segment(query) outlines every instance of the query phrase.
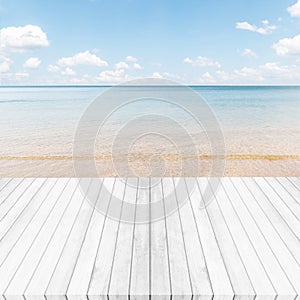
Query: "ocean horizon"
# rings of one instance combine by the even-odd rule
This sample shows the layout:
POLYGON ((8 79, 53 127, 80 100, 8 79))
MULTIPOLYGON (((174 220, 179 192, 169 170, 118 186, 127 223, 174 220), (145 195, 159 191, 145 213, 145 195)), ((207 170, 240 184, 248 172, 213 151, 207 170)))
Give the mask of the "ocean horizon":
MULTIPOLYGON (((300 86, 288 85, 284 86, 216 85, 191 85, 190 88, 201 96, 211 108, 217 118, 223 133, 226 149, 224 156, 226 160, 225 174, 229 176, 288 176, 296 175, 299 164, 300 150, 299 134, 300 130, 300 86)), ((74 176, 72 162, 73 140, 78 122, 86 109, 95 98, 114 86, 103 86, 62 85, 58 86, 0 86, 0 150, 1 176, 27 177, 74 176)), ((199 154, 194 157, 178 156, 173 145, 156 137, 150 136, 140 141, 132 149, 130 164, 138 175, 147 175, 149 164, 153 155, 159 154, 166 163, 167 175, 175 176, 180 174, 180 159, 190 159, 204 163, 199 176, 207 175, 210 162, 213 158, 209 143, 205 138, 204 133, 193 122, 189 116, 162 103, 155 105, 146 100, 141 104, 125 108, 129 111, 117 112, 107 123, 101 136, 95 142, 95 155, 100 176, 117 176, 111 162, 112 156, 111 148, 113 139, 127 120, 143 113, 150 113, 154 111, 170 114, 187 129, 193 139, 199 154)), ((170 89, 173 93, 177 86, 150 86, 120 86, 128 91, 140 89, 170 89)), ((138 126, 146 129, 150 126, 154 131, 164 125, 163 121, 157 122, 153 120, 152 124, 141 121, 138 126)), ((114 150, 114 160, 124 160, 124 148, 120 147, 114 150)), ((182 139, 182 147, 187 149, 191 146, 188 141, 182 139)), ((188 103, 196 108, 199 102, 188 103)))

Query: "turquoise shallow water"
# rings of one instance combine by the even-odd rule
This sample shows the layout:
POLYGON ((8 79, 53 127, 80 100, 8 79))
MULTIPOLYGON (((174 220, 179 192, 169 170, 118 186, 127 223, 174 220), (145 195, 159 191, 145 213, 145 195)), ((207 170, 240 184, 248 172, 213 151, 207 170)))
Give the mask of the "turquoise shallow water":
MULTIPOLYGON (((190 87, 205 98, 216 114, 222 125, 228 128, 235 125, 250 127, 254 126, 272 128, 299 128, 300 96, 300 87, 190 87)), ((108 88, 90 87, 28 87, 24 88, 16 87, 12 88, 4 87, 0 87, 0 123, 4 126, 13 122, 15 127, 24 126, 35 124, 37 125, 46 123, 56 125, 67 122, 74 122, 83 111, 88 104, 98 95, 108 88)), ((143 87, 126 87, 125 89, 143 89, 143 87)), ((146 89, 161 89, 158 87, 149 87, 146 89)))
MULTIPOLYGON (((57 155, 71 155, 73 136, 79 119, 86 108, 96 97, 109 88, 101 87, 0 87, 0 156, 34 156, 57 155)), ((190 87, 205 99, 216 115, 223 131, 228 153, 293 154, 299 154, 300 133, 300 87, 190 87)), ((129 119, 138 114, 156 111, 169 113, 172 109, 167 105, 158 104, 156 108, 152 103, 145 101, 144 103, 118 111, 110 120, 107 127, 107 136, 113 136, 118 125, 123 124, 129 119)), ((179 110, 173 109, 172 113, 175 119, 188 126, 188 130, 193 134, 199 130, 188 115, 179 110)), ((151 123, 140 121, 139 126, 144 126, 146 131, 152 126, 163 126, 163 123, 155 122, 151 123)), ((146 87, 125 87, 125 91, 141 89, 146 87)), ((105 150, 105 138, 99 144, 105 150)), ((159 87, 147 87, 147 89, 162 89, 159 87)), ((191 104, 196 107, 199 103, 195 102, 191 104)), ((177 88, 167 87, 171 90, 177 88)))

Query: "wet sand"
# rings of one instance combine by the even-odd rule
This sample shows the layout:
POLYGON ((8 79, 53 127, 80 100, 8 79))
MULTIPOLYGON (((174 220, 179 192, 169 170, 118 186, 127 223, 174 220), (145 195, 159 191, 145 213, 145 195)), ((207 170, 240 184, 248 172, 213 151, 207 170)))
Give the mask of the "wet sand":
MULTIPOLYGON (((160 163, 151 162, 151 157, 144 156, 140 157, 135 156, 134 159, 129 159, 130 172, 126 166, 127 160, 119 158, 118 164, 119 168, 116 170, 110 156, 96 158, 96 164, 99 177, 116 177, 137 176, 150 176, 154 177, 165 176, 192 176, 211 176, 211 167, 214 158, 208 155, 196 158, 184 158, 191 163, 199 164, 199 172, 196 174, 182 173, 181 165, 182 161, 178 156, 172 156, 164 157, 164 169, 162 172, 160 163)), ((284 177, 289 176, 300 176, 300 155, 272 155, 250 154, 231 154, 225 156, 224 162, 225 162, 224 176, 230 176, 234 177, 239 176, 280 176, 284 177)), ((0 159, 0 177, 76 177, 74 170, 72 156, 27 156, 23 157, 3 156, 0 159)))

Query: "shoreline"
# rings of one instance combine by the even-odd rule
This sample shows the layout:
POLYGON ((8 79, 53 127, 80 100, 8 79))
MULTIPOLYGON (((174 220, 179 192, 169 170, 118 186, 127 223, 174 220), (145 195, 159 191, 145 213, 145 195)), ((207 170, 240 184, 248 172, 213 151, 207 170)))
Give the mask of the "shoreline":
MULTIPOLYGON (((212 176, 212 165, 216 161, 206 157, 201 159, 184 159, 187 164, 198 164, 199 167, 196 172, 187 170, 183 171, 180 157, 170 158, 159 160, 155 156, 152 160, 148 158, 141 159, 129 158, 129 160, 120 157, 112 163, 111 157, 104 159, 96 159, 95 162, 97 173, 96 177, 208 177, 212 176)), ((274 156, 248 155, 228 155, 228 157, 224 162, 224 169, 220 175, 213 175, 219 177, 225 176, 230 177, 300 177, 300 160, 299 156, 278 155, 274 156)), ((15 159, 12 157, 0 158, 0 177, 41 177, 39 178, 52 177, 58 178, 63 177, 78 177, 74 169, 74 164, 72 156, 53 156, 33 157, 28 156, 15 159)), ((80 177, 95 177, 94 173, 89 170, 85 170, 80 177)), ((84 160, 81 160, 84 165, 84 160)))
MULTIPOLYGON (((229 154, 224 156, 210 155, 200 155, 195 158, 193 157, 184 157, 184 159, 210 160, 216 159, 235 160, 266 160, 270 161, 285 160, 300 160, 300 155, 296 155, 292 154, 290 155, 282 154, 284 155, 272 154, 229 154)), ((88 157, 75 157, 68 155, 45 155, 43 156, 0 156, 0 160, 61 160, 69 160, 80 159, 80 160, 91 159, 88 157)), ((160 155, 165 159, 169 161, 179 161, 181 160, 180 156, 176 155, 160 155)), ((142 157, 142 161, 145 161, 147 158, 151 160, 152 155, 135 155, 130 154, 130 157, 134 157, 138 162, 142 157)), ((104 156, 96 156, 95 159, 98 160, 112 159, 111 155, 104 156)))

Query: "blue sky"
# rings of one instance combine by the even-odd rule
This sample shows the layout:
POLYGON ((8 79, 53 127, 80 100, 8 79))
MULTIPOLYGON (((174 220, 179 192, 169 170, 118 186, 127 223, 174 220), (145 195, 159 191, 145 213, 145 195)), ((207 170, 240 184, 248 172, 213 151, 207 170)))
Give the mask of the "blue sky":
POLYGON ((55 84, 114 84, 141 77, 161 77, 187 84, 300 84, 300 0, 196 0, 179 1, 175 0, 50 0, 0 0, 0 77, 2 85, 55 84))

